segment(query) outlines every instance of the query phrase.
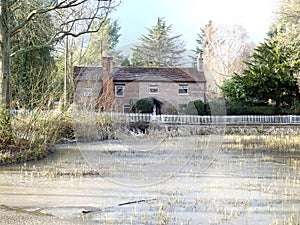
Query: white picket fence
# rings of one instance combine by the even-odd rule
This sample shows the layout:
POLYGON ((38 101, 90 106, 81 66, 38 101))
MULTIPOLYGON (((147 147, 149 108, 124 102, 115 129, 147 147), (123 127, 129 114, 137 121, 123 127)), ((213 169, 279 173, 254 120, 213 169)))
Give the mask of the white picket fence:
POLYGON ((199 125, 252 125, 268 124, 271 125, 295 125, 300 124, 300 115, 273 115, 269 116, 263 115, 249 115, 233 116, 229 115, 215 116, 213 115, 209 116, 187 115, 167 115, 165 114, 161 115, 157 115, 137 113, 114 113, 106 113, 114 120, 121 120, 131 122, 143 121, 150 122, 157 121, 155 122, 166 124, 176 124, 199 125))
MULTIPOLYGON (((259 125, 263 124, 270 125, 300 125, 300 115, 243 115, 239 116, 225 115, 218 116, 212 115, 208 116, 190 115, 167 115, 169 114, 156 115, 140 113, 129 113, 107 112, 102 113, 110 116, 112 120, 116 121, 120 120, 130 122, 144 121, 149 122, 154 122, 165 124, 171 124, 204 125, 259 125)), ((24 115, 30 115, 30 110, 19 112, 21 111, 13 110, 11 112, 12 115, 17 115, 20 113, 24 115)), ((49 113, 49 111, 42 111, 43 114, 49 113)))

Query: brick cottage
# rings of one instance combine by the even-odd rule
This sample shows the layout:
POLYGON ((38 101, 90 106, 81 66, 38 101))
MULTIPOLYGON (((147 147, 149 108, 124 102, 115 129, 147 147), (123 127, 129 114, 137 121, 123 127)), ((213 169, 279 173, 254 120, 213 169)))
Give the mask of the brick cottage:
POLYGON ((206 90, 206 81, 203 70, 202 58, 198 57, 197 67, 131 67, 115 67, 113 64, 113 58, 109 57, 102 57, 102 66, 75 66, 74 70, 75 94, 74 103, 86 107, 107 111, 126 112, 130 112, 131 104, 139 99, 148 98, 152 98, 155 106, 153 111, 158 114, 166 114, 175 109, 181 113, 185 113, 185 109, 189 101, 199 99, 206 102, 205 94, 206 90))

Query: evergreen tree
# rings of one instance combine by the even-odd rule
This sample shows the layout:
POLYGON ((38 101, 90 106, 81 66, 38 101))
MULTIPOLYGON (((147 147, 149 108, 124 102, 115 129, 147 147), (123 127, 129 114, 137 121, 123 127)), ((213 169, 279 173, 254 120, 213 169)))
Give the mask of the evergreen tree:
POLYGON ((80 64, 97 66, 101 65, 103 56, 109 56, 114 57, 115 61, 118 65, 123 59, 119 51, 116 50, 116 47, 119 41, 120 36, 119 32, 121 28, 117 22, 110 19, 107 19, 102 25, 100 30, 96 33, 92 33, 90 36, 90 40, 87 49, 82 58, 80 64))
POLYGON ((267 102, 270 100, 274 101, 277 108, 284 106, 294 107, 297 100, 300 96, 295 77, 293 75, 295 71, 299 71, 300 61, 296 60, 290 61, 290 56, 294 54, 294 49, 285 47, 283 48, 279 45, 277 40, 270 38, 256 48, 251 60, 247 63, 248 69, 244 70, 243 75, 236 75, 230 80, 226 82, 222 87, 223 94, 231 101, 242 102, 267 102))
MULTIPOLYGON (((293 54, 288 55, 288 61, 292 63, 291 65, 293 68, 293 63, 299 60, 300 56, 300 25, 299 21, 300 17, 300 0, 283 0, 277 12, 277 19, 273 25, 272 25, 270 30, 268 34, 270 38, 276 39, 276 40, 282 49, 286 48, 293 49, 293 54)), ((300 70, 294 72, 294 76, 298 81, 298 86, 300 87, 300 70)))
POLYGON ((131 66, 131 64, 128 58, 127 57, 121 62, 121 66, 127 66, 127 67, 131 66))
MULTIPOLYGON (((197 38, 196 41, 197 45, 195 50, 192 51, 197 55, 200 53, 203 53, 205 48, 207 47, 208 43, 208 38, 206 38, 206 36, 215 32, 213 26, 211 19, 204 27, 200 29, 200 33, 197 34, 197 38)), ((196 61, 196 57, 192 57, 195 61, 196 61)))
MULTIPOLYGON (((22 52, 13 56, 11 62, 11 83, 12 107, 15 108, 21 107, 28 108, 34 108, 41 99, 46 90, 50 86, 46 78, 55 69, 53 56, 52 55, 52 49, 49 46, 41 47, 39 50, 34 49, 22 52)), ((19 49, 25 49, 37 43, 48 40, 55 32, 55 27, 51 19, 50 15, 46 13, 32 21, 11 39, 11 49, 16 51, 19 49)), ((13 23, 17 24, 28 15, 25 13, 43 4, 40 0, 33 0, 29 3, 21 2, 21 6, 17 14, 12 14, 13 18, 13 23)))
POLYGON ((158 18, 156 25, 150 29, 148 27, 148 35, 143 35, 138 39, 141 43, 140 45, 136 45, 132 50, 133 51, 132 62, 133 66, 141 66, 170 67, 179 65, 180 61, 183 57, 182 55, 185 50, 183 42, 180 39, 181 35, 172 36, 172 26, 167 26, 165 20, 162 18, 158 18))

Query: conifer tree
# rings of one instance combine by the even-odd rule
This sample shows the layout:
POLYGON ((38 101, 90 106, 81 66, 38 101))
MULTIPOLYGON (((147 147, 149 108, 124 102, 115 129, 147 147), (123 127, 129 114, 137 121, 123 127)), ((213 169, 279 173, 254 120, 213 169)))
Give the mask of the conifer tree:
POLYGON ((133 51, 132 62, 133 66, 143 66, 166 67, 170 67, 179 65, 180 61, 183 57, 182 55, 185 50, 183 42, 180 39, 181 35, 172 36, 172 25, 167 26, 164 18, 158 18, 156 25, 151 28, 152 29, 148 28, 148 35, 141 35, 139 39, 141 43, 140 45, 136 45, 132 50, 133 51))
POLYGON ((291 109, 295 104, 295 100, 299 99, 300 96, 298 86, 297 88, 296 80, 293 75, 295 71, 298 71, 299 65, 299 61, 295 60, 291 62, 289 59, 290 55, 294 53, 294 49, 288 48, 283 48, 279 45, 277 40, 270 38, 256 48, 252 56, 251 60, 247 63, 248 69, 244 70, 242 75, 235 75, 223 84, 222 89, 224 96, 231 101, 252 103, 257 102, 268 102, 268 100, 272 100, 277 108, 278 109, 283 106, 289 106, 291 109))
POLYGON ((84 54, 79 64, 87 65, 92 66, 98 66, 102 63, 101 59, 103 56, 107 56, 114 57, 116 61, 120 60, 119 61, 123 60, 121 54, 120 56, 120 52, 116 50, 116 47, 119 41, 119 37, 121 36, 119 32, 121 28, 118 23, 117 21, 114 21, 110 19, 107 19, 103 24, 100 30, 96 33, 92 33, 90 36, 90 40, 87 49, 84 54))

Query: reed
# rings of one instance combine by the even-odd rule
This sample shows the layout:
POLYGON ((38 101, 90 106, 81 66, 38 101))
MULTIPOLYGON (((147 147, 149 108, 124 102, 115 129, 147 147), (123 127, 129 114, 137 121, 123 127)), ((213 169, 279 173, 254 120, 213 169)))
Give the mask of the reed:
POLYGON ((235 135, 225 135, 224 140, 222 147, 223 150, 249 150, 256 151, 260 150, 267 151, 292 152, 296 152, 300 151, 300 134, 295 135, 291 134, 283 135, 285 134, 273 135, 239 135, 233 134, 235 135))

